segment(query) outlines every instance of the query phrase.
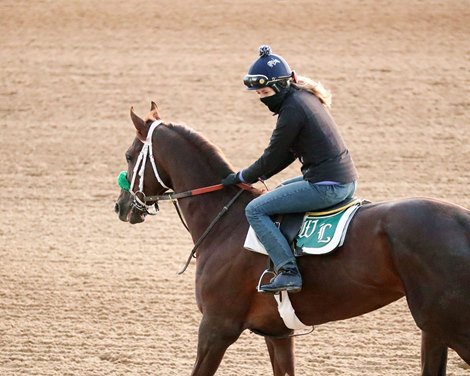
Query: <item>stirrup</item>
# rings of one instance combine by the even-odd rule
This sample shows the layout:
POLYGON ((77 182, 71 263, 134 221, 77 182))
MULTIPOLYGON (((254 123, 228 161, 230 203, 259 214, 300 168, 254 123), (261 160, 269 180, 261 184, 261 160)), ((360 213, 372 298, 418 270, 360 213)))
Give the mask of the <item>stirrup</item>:
POLYGON ((262 281, 265 275, 267 274, 271 274, 275 277, 273 277, 274 279, 277 275, 278 274, 274 271, 270 269, 266 269, 262 274, 260 277, 257 288, 257 292, 264 293, 266 292, 260 288, 262 283, 262 281))
POLYGON ((298 293, 302 290, 302 286, 289 286, 284 288, 276 290, 261 290, 260 292, 267 294, 272 294, 277 295, 283 293, 281 292, 293 293, 291 294, 298 293))

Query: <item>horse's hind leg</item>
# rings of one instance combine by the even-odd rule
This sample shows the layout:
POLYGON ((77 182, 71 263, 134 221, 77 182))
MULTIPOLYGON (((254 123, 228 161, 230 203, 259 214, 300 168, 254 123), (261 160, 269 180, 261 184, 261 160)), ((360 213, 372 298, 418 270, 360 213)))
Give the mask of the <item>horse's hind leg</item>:
POLYGON ((439 340, 434 336, 422 330, 421 358, 422 376, 446 376, 446 368, 448 351, 448 347, 439 340))
POLYGON ((294 347, 293 338, 291 337, 283 339, 278 339, 267 337, 265 338, 268 349, 271 361, 274 376, 295 376, 294 367, 294 347))

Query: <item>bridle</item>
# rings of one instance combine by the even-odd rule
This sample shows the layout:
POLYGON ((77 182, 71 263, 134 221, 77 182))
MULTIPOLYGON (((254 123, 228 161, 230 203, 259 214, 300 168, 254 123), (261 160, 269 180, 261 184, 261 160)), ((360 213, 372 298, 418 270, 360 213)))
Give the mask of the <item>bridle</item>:
MULTIPOLYGON (((130 206, 148 215, 156 215, 159 208, 158 201, 172 201, 184 226, 189 232, 189 229, 181 213, 178 201, 178 199, 195 196, 221 190, 225 188, 222 184, 218 184, 178 193, 172 192, 151 196, 146 196, 143 190, 145 166, 148 158, 150 160, 155 177, 161 186, 167 190, 172 189, 164 183, 158 171, 156 163, 153 155, 152 138, 153 133, 158 126, 163 123, 161 120, 156 120, 151 124, 144 144, 134 167, 132 180, 130 184, 127 179, 127 172, 124 171, 119 174, 118 181, 120 188, 127 191, 133 196, 133 202, 130 206), (138 190, 133 191, 137 174, 139 177, 139 183, 138 190), (150 212, 149 210, 154 205, 156 212, 150 212)), ((214 226, 235 202, 245 190, 250 191, 255 190, 252 186, 244 183, 236 184, 240 189, 237 193, 223 208, 210 224, 201 236, 196 242, 184 267, 178 274, 184 273, 196 251, 199 246, 209 233, 214 226)))
POLYGON ((159 174, 153 154, 152 139, 153 133, 158 126, 163 123, 161 120, 155 120, 150 127, 146 139, 143 143, 144 144, 134 167, 132 180, 128 190, 134 199, 132 205, 136 209, 150 215, 156 215, 148 210, 154 205, 157 212, 158 210, 158 200, 150 205, 148 205, 148 202, 153 201, 151 197, 147 197, 143 191, 144 179, 144 174, 147 160, 150 160, 155 177, 161 186, 167 190, 170 189, 163 181, 159 174), (139 183, 138 190, 134 191, 134 187, 137 174, 139 177, 139 183))

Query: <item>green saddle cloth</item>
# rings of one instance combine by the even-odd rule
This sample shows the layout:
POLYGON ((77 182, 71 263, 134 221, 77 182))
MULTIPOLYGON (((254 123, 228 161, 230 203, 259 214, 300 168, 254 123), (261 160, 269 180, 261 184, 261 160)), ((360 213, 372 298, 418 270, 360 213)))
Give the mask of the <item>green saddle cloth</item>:
POLYGON ((337 212, 330 214, 328 212, 322 213, 306 213, 304 217, 301 229, 294 240, 294 249, 297 257, 304 254, 324 254, 329 252, 342 245, 348 225, 354 214, 360 205, 356 204, 337 212))

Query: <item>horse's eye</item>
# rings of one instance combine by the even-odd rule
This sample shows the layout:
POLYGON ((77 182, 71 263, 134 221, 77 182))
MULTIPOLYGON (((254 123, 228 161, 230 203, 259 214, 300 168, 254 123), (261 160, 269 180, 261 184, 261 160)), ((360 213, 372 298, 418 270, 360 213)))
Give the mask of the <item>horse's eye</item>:
POLYGON ((127 153, 125 157, 127 162, 131 162, 132 160, 132 156, 128 154, 127 153))

